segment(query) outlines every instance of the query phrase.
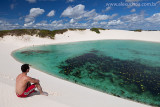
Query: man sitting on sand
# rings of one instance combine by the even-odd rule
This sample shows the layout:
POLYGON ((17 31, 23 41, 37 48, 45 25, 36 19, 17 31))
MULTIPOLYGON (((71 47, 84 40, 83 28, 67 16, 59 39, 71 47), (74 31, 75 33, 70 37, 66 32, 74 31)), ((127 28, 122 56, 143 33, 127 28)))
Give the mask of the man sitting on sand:
POLYGON ((39 91, 41 95, 45 95, 48 96, 48 94, 44 92, 43 92, 38 79, 30 78, 32 77, 27 76, 27 74, 29 71, 29 64, 23 64, 21 67, 22 73, 17 76, 16 81, 16 95, 19 97, 26 97, 32 93, 35 92, 35 88, 37 88, 39 91), (33 83, 32 85, 30 84, 33 83))

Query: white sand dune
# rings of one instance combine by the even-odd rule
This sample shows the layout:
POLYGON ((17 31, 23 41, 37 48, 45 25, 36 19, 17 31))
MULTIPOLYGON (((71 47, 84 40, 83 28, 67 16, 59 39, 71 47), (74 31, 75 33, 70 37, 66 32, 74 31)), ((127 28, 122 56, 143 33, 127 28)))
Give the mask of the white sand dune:
POLYGON ((26 98, 18 98, 15 94, 15 81, 16 77, 20 72, 21 74, 20 66, 23 65, 19 62, 18 62, 11 56, 11 52, 17 49, 28 46, 39 45, 53 44, 71 42, 83 41, 94 40, 115 39, 136 40, 150 41, 155 42, 160 42, 160 32, 158 31, 150 31, 136 32, 132 31, 114 30, 109 30, 101 31, 100 35, 95 33, 96 32, 91 32, 90 30, 86 30, 84 31, 68 31, 65 33, 56 35, 55 40, 53 40, 46 38, 40 38, 38 37, 25 35, 22 37, 9 36, 9 35, 4 37, 0 39, 0 66, 1 64, 0 71, 0 107, 46 107, 44 106, 51 107, 106 107, 146 107, 149 105, 142 104, 124 99, 110 95, 94 90, 75 84, 55 77, 49 75, 45 73, 39 71, 33 68, 31 68, 29 75, 30 76, 39 79, 44 90, 45 91, 49 93, 49 96, 34 95, 30 97, 26 98))

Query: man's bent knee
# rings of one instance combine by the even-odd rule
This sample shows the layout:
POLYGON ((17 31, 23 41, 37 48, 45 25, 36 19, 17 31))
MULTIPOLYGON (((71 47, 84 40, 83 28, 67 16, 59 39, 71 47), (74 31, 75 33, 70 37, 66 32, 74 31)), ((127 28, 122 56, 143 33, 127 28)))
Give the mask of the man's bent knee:
POLYGON ((38 86, 40 86, 40 83, 35 83, 34 85, 37 87, 38 86))

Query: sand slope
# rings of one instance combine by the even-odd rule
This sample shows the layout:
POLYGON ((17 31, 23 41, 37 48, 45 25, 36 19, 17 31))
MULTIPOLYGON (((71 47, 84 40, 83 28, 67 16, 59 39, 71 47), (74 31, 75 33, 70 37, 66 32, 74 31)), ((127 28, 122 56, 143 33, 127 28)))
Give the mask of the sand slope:
POLYGON ((28 46, 38 45, 51 44, 69 42, 84 41, 91 40, 114 39, 125 39, 140 40, 149 41, 160 42, 160 33, 159 31, 149 32, 146 31, 142 32, 124 31, 120 30, 109 30, 101 31, 101 34, 97 34, 88 30, 84 31, 69 31, 63 34, 56 35, 55 40, 53 40, 46 38, 41 38, 33 36, 24 35, 23 37, 7 36, 6 36, 2 39, 1 37, 0 42, 0 66, 1 64, 0 71, 0 107, 36 107, 34 106, 42 107, 46 107, 44 106, 51 107, 87 107, 144 107, 149 105, 146 105, 131 101, 113 96, 90 89, 67 81, 62 80, 44 73, 32 68, 31 69, 29 75, 30 76, 34 77, 39 79, 44 90, 45 91, 49 93, 49 97, 38 95, 34 95, 30 97, 26 98, 20 98, 16 97, 15 92, 15 79, 18 74, 21 73, 20 69, 21 63, 16 61, 11 55, 11 52, 17 49, 28 46))

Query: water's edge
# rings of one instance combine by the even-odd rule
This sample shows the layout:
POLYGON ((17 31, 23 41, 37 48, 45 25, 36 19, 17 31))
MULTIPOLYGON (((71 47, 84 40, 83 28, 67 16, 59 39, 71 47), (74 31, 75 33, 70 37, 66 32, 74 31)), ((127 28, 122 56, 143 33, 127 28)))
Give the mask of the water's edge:
MULTIPOLYGON (((51 74, 42 70, 41 70, 35 66, 33 64, 31 67, 39 71, 47 74, 60 79, 70 82, 76 84, 74 83, 76 82, 70 81, 62 77, 57 76, 53 74, 51 74)), ((11 56, 17 61, 23 64, 24 62, 19 60, 14 57, 13 53, 19 50, 31 47, 32 47, 36 46, 34 47, 39 46, 44 46, 44 45, 32 45, 32 46, 23 47, 15 50, 11 52, 11 56)), ((112 95, 114 94, 110 94, 96 89, 92 87, 89 87, 89 86, 78 83, 76 83, 77 84, 81 86, 87 87, 87 88, 96 90, 96 91, 111 95, 112 95)), ((45 46, 54 45, 58 45, 72 43, 77 43, 77 41, 76 42, 71 42, 63 43, 49 44, 46 45, 45 46)), ((121 96, 120 98, 122 98, 130 101, 137 102, 143 104, 148 105, 150 105, 142 102, 141 102, 133 100, 126 98, 125 98, 121 96)), ((87 41, 78 41, 79 42, 89 42, 87 41)), ((133 41, 140 41, 138 40, 130 40, 133 41)), ((94 41, 98 41, 96 40, 91 40, 94 41)), ((142 41, 145 42, 149 42, 147 41, 142 41)), ((99 41, 101 41, 100 39, 99 41)), ((119 97, 118 95, 117 97, 119 97)))

